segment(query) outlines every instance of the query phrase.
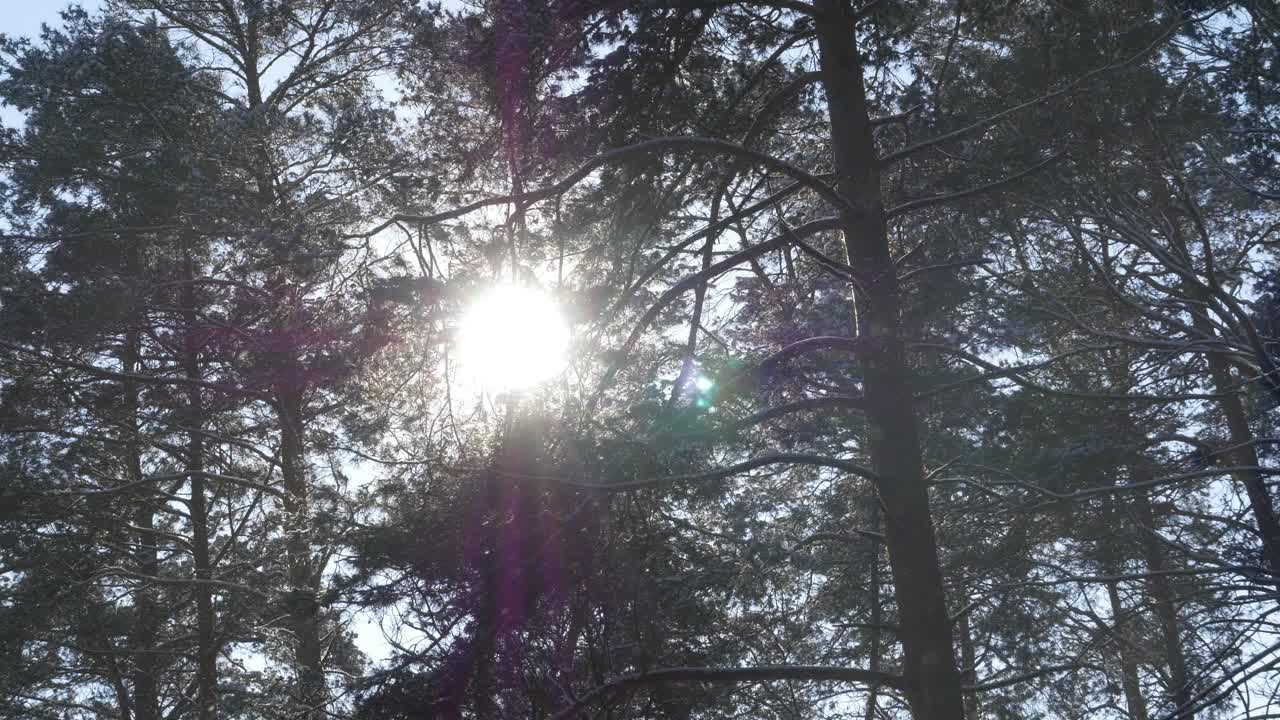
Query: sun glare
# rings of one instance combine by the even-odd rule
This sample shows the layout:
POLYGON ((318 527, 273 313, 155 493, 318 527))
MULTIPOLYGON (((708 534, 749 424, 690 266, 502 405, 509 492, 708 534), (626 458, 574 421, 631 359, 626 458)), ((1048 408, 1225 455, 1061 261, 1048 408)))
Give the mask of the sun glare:
POLYGON ((512 285, 502 285, 489 290, 475 299, 463 318, 459 339, 463 374, 485 391, 502 393, 527 389, 559 374, 565 366, 570 332, 557 306, 550 297, 536 289, 512 285))

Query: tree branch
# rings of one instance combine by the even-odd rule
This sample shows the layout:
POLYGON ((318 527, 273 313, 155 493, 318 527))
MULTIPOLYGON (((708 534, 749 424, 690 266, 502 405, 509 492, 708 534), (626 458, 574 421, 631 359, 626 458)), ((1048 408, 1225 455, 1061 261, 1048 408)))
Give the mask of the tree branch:
POLYGON ((733 156, 763 165, 790 177, 802 185, 813 190, 838 209, 849 209, 849 203, 833 188, 817 176, 771 155, 725 140, 692 136, 656 138, 607 151, 587 161, 563 179, 549 186, 528 192, 485 198, 451 210, 429 215, 399 213, 369 231, 343 236, 347 239, 370 237, 398 222, 409 222, 428 225, 456 218, 486 207, 509 203, 528 205, 563 193, 602 166, 634 156, 656 151, 680 150, 733 156))
POLYGON ((647 686, 677 683, 707 683, 728 684, 787 680, 849 682, 900 688, 902 684, 900 676, 853 668, 824 666, 775 665, 737 668, 707 667, 686 667, 666 668, 622 676, 594 689, 554 716, 551 720, 571 720, 591 706, 607 701, 619 695, 632 692, 647 686))
POLYGON ((878 477, 872 470, 849 461, 816 455, 797 453, 769 453, 733 465, 704 472, 675 475, 616 482, 606 482, 570 479, 561 476, 514 473, 494 470, 499 476, 514 479, 547 480, 579 488, 612 492, 639 489, 671 484, 722 479, 770 465, 780 464, 804 465, 831 468, 874 481, 878 477))
POLYGON ((966 687, 966 690, 974 692, 982 692, 1000 689, 1032 680, 1054 673, 1074 670, 1087 669, 1101 670, 1096 666, 1078 663, 1048 666, 1032 671, 1002 679, 990 681, 966 687))
POLYGON ((618 353, 619 360, 612 363, 603 375, 596 393, 588 404, 586 415, 591 417, 599 397, 620 369, 627 354, 663 309, 681 295, 702 283, 742 263, 790 243, 795 238, 840 228, 840 217, 832 216, 812 221, 769 240, 733 254, 702 271, 686 277, 667 290, 640 319, 618 353))
POLYGON ((1009 176, 975 187, 954 192, 934 195, 905 202, 885 210, 885 218, 889 219, 921 209, 985 193, 1016 181, 1034 173, 1060 158, 1064 153, 1058 152, 1028 168, 1009 176))
POLYGON ((1032 99, 1013 106, 953 131, 918 142, 881 157, 881 165, 887 166, 925 149, 947 142, 991 125, 1008 116, 1065 94, 1097 76, 1132 65, 1157 49, 1173 36, 1184 21, 1179 21, 1172 24, 1150 44, 1129 58, 1097 68, 1084 74, 1056 90, 1051 91, 1032 99))

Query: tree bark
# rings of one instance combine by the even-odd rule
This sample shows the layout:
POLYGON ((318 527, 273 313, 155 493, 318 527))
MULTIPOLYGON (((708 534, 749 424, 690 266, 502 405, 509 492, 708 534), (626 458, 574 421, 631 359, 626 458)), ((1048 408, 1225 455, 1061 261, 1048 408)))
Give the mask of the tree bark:
MULTIPOLYGON (((1190 708, 1192 692, 1189 680, 1185 654, 1179 628, 1175 595, 1168 576, 1163 573, 1170 568, 1163 545, 1153 536, 1156 526, 1155 516, 1147 493, 1136 493, 1133 503, 1138 522, 1143 526, 1143 550, 1148 572, 1147 590, 1152 602, 1153 610, 1160 626, 1164 657, 1169 670, 1170 688, 1170 698, 1175 709, 1173 717, 1179 720, 1194 720, 1194 713, 1189 710, 1178 712, 1176 708, 1190 708)), ((1152 476, 1149 466, 1143 463, 1136 470, 1133 477, 1134 483, 1150 480, 1152 476)))
MULTIPOLYGON (((158 628, 162 620, 154 586, 144 582, 139 588, 136 598, 136 621, 131 646, 133 652, 133 708, 135 720, 159 720, 158 657, 154 652, 158 628)), ((137 547, 134 553, 134 561, 139 575, 156 577, 159 568, 157 538, 154 532, 154 508, 151 498, 143 494, 138 499, 139 505, 133 516, 133 523, 137 528, 137 547)), ((129 483, 139 483, 143 480, 139 419, 139 388, 136 380, 126 379, 123 383, 126 441, 126 469, 129 483)), ((132 328, 126 334, 121 363, 123 373, 128 376, 140 374, 139 359, 139 332, 132 328)))
MULTIPOLYGON (((1259 468, 1259 459, 1253 442, 1254 438, 1242 400, 1236 388, 1236 381, 1226 361, 1218 354, 1209 354, 1207 358, 1215 391, 1227 394, 1218 402, 1227 422, 1232 449, 1226 453, 1224 458, 1232 467, 1259 468)), ((1280 526, 1272 498, 1261 473, 1255 469, 1243 469, 1232 472, 1233 479, 1245 488, 1255 522, 1261 537, 1265 562, 1273 574, 1272 583, 1280 583, 1280 526)), ((1198 315, 1194 318, 1198 324, 1204 323, 1198 315)))
POLYGON ((303 407, 304 403, 301 385, 301 369, 294 363, 286 369, 276 399, 277 419, 281 434, 282 475, 285 488, 285 512, 286 556, 290 586, 287 598, 295 647, 295 662, 297 670, 296 700, 305 708, 299 717, 309 720, 318 720, 325 716, 326 691, 319 614, 319 578, 311 548, 313 532, 309 498, 310 481, 305 456, 303 407))
MULTIPOLYGON (((1150 490, 1145 489, 1132 495, 1132 499, 1125 502, 1138 526, 1138 541, 1149 576, 1146 581, 1146 592, 1159 625, 1165 661, 1169 669, 1170 686, 1169 690, 1170 698, 1175 708, 1189 706, 1191 695, 1184 649, 1179 629, 1175 595, 1169 575, 1164 574, 1170 567, 1165 549, 1156 534, 1157 522, 1151 503, 1150 490)), ((1155 475, 1153 467, 1149 459, 1139 452, 1128 464, 1129 483, 1141 486, 1153 480, 1155 475)), ((1132 372, 1132 357, 1128 357, 1111 372, 1114 387, 1131 390, 1135 387, 1132 372)), ((1138 419, 1130 409, 1127 423, 1129 440, 1139 447, 1148 447, 1149 438, 1138 419)), ((1175 710, 1173 717, 1182 720, 1192 720, 1195 714, 1188 712, 1179 713, 1175 710)))
MULTIPOLYGON (((196 381, 187 385, 187 415, 185 424, 188 430, 187 466, 186 471, 191 495, 189 511, 192 530, 192 551, 195 580, 192 589, 195 598, 197 621, 197 684, 198 716, 203 720, 212 720, 216 717, 217 691, 217 654, 212 597, 209 538, 209 524, 206 501, 203 436, 204 419, 202 389, 196 381)), ((194 284, 190 282, 195 276, 192 260, 187 258, 187 282, 183 294, 185 328, 184 333, 183 366, 189 380, 201 381, 198 334, 195 329, 196 321, 194 284)))
MULTIPOLYGON (((874 538, 870 540, 868 593, 870 609, 868 664, 868 670, 878 673, 881 669, 882 612, 881 579, 879 560, 880 550, 878 541, 874 538)), ((872 533, 879 533, 881 529, 881 513, 878 497, 869 497, 867 529, 872 533)), ((864 720, 875 720, 879 696, 879 687, 872 684, 868 689, 864 712, 864 720)))
MULTIPOLYGON (((1253 436, 1238 385, 1228 362, 1220 353, 1208 352, 1206 358, 1214 391, 1225 396, 1217 402, 1226 420, 1232 449, 1222 457, 1232 467, 1257 468, 1259 464, 1253 436)), ((1256 470, 1244 469, 1231 472, 1232 479, 1245 489, 1262 543, 1264 561, 1271 572, 1273 584, 1280 584, 1280 525, 1272 499, 1262 474, 1256 470)), ((1211 292, 1199 279, 1184 279, 1181 286, 1194 329, 1205 338, 1218 339, 1220 334, 1205 314, 1214 304, 1211 292)), ((1170 229, 1169 240, 1182 258, 1192 257, 1180 225, 1180 213, 1176 212, 1170 200, 1178 195, 1164 176, 1154 180, 1157 191, 1152 195, 1157 207, 1170 229)), ((1205 271, 1209 274, 1211 283, 1217 283, 1212 263, 1207 261, 1205 271)))
MULTIPOLYGON (((287 349, 279 355, 276 371, 281 374, 277 380, 274 404, 281 440, 281 472, 285 490, 285 548, 289 587, 286 597, 294 643, 294 660, 296 668, 295 699, 303 708, 298 717, 307 720, 318 720, 326 716, 327 688, 324 670, 320 623, 320 572, 311 548, 314 535, 310 505, 310 477, 306 461, 304 401, 306 383, 299 359, 293 349, 287 349)), ((246 97, 252 123, 253 161, 252 170, 257 192, 259 219, 265 224, 274 211, 278 212, 272 159, 268 149, 267 101, 264 97, 259 59, 261 53, 260 14, 249 12, 243 18, 244 43, 241 49, 246 73, 246 97)), ((228 19, 240 22, 228 5, 228 19)), ((285 325, 292 325, 294 318, 289 318, 285 325)))
MULTIPOLYGON (((1130 720, 1148 720, 1149 716, 1146 701, 1141 690, 1138 667, 1134 654, 1132 639, 1126 629, 1125 612, 1118 590, 1118 582, 1112 581, 1106 583, 1113 621, 1111 631, 1114 637, 1117 656, 1121 663, 1123 691, 1130 720)), ((1116 569, 1113 563, 1106 568, 1108 574, 1116 574, 1116 569)))
POLYGON ((870 455, 885 516, 885 534, 897 604, 899 608, 906 698, 916 720, 959 720, 964 717, 961 683, 952 645, 952 627, 945 600, 914 409, 909 400, 913 395, 900 327, 898 278, 890 254, 881 191, 881 179, 862 78, 863 68, 855 43, 854 20, 850 8, 840 0, 817 0, 817 30, 821 76, 826 95, 837 190, 851 206, 840 213, 848 259, 858 274, 856 326, 863 350, 857 354, 863 369, 863 390, 866 401, 866 426, 870 455))
MULTIPOLYGON (((971 612, 967 611, 961 615, 957 631, 960 639, 962 672, 968 677, 975 679, 969 682, 976 682, 976 658, 971 632, 970 619, 971 612)), ((970 690, 964 694, 965 704, 965 715, 968 720, 977 720, 980 714, 980 700, 977 692, 970 690)))

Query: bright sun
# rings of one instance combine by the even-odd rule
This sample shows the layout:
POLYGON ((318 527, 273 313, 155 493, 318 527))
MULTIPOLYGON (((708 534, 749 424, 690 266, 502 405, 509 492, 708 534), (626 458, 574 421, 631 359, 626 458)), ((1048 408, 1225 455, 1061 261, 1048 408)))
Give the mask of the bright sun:
POLYGON ((555 376, 565 367, 569 336, 569 329, 555 303, 545 294, 533 288, 502 284, 487 291, 474 300, 463 318, 459 338, 463 374, 487 391, 503 392, 524 390, 555 376))

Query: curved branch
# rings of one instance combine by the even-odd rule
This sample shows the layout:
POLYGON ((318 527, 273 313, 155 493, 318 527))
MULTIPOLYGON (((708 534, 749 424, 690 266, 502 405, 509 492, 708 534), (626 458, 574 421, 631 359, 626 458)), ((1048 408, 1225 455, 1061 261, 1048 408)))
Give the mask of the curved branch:
POLYGON ((846 409, 863 410, 865 406, 864 399, 860 397, 841 395, 827 395, 829 396, 812 397, 770 408, 742 419, 728 423, 727 429, 736 430, 759 424, 776 418, 795 413, 815 410, 836 409, 846 409))
POLYGON ((1026 378, 1022 373, 1049 365, 1065 357, 1087 351, 1101 349, 1097 346, 1088 346, 1060 353, 1040 362, 1014 367, 1003 367, 962 349, 942 343, 919 342, 909 343, 908 347, 913 350, 930 350, 953 355, 989 371, 985 373, 924 391, 915 396, 917 400, 936 395, 967 383, 998 378, 1006 378, 1027 389, 1054 396, 1115 402, 1172 402, 1192 400, 1219 399, 1225 394, 1217 393, 1185 393, 1166 395, 1140 395, 1121 393, 1102 393, 1057 389, 1046 386, 1026 378))
MULTIPOLYGON (((735 4, 736 0, 652 0, 646 5, 658 9, 712 9, 724 7, 735 4)), ((813 6, 797 0, 761 0, 757 4, 782 10, 788 10, 811 17, 817 14, 813 6)))
POLYGON ((151 285, 150 289, 157 290, 198 285, 213 285, 230 287, 243 290, 258 297, 269 297, 269 293, 263 289, 244 283, 233 280, 209 277, 199 277, 186 280, 175 280, 151 285))
POLYGON ((362 238, 374 235, 398 222, 410 222, 425 225, 450 220, 489 206, 513 203, 528 205, 563 193, 602 166, 634 156, 656 151, 679 150, 731 156, 763 165, 790 177, 802 185, 813 190, 838 209, 848 210, 850 205, 835 189, 815 175, 771 155, 725 140, 692 136, 677 136, 652 139, 604 152, 588 160, 563 179, 549 186, 528 192, 485 198, 451 210, 428 215, 398 213, 369 231, 344 236, 344 239, 362 238))
POLYGON ((1172 720, 1176 718, 1187 717, 1194 713, 1201 711, 1216 704, 1246 682, 1257 675, 1270 670, 1280 661, 1274 658, 1246 673, 1250 666, 1274 654, 1280 647, 1280 641, 1257 653, 1251 658, 1224 672, 1219 680, 1211 684, 1185 703, 1161 718, 1161 720, 1172 720), (1226 688, 1214 694, 1215 690, 1227 683, 1226 688))
POLYGON ((889 219, 924 208, 949 202, 981 194, 1001 187, 1033 174, 1061 157, 1065 153, 1059 152, 1024 170, 994 181, 968 189, 920 198, 904 202, 885 211, 885 218, 889 219))
POLYGON ((831 468, 874 481, 878 477, 872 470, 848 461, 816 455, 797 453, 769 453, 734 465, 705 472, 675 475, 617 482, 603 482, 571 479, 552 475, 533 475, 494 470, 501 477, 520 479, 547 480, 578 488, 611 492, 639 489, 671 484, 722 479, 770 465, 780 464, 804 465, 831 468))
POLYGON ((54 357, 41 351, 8 341, 0 340, 0 349, 5 349, 24 354, 45 363, 62 368, 80 370, 100 379, 115 380, 125 380, 148 384, 196 386, 227 394, 238 395, 261 399, 269 399, 269 394, 261 391, 182 377, 152 376, 112 371, 89 364, 54 357))
MULTIPOLYGON (((861 289, 861 283, 852 267, 829 256, 799 239, 792 237, 793 244, 831 274, 848 281, 861 289)), ((789 228, 783 225, 784 232, 791 232, 789 228)))
POLYGON ((990 258, 979 257, 977 258, 961 259, 953 261, 938 263, 911 269, 903 273, 899 276, 899 281, 905 283, 913 277, 938 270, 961 267, 978 266, 987 265, 993 262, 990 258))
POLYGON ((151 476, 144 478, 149 481, 168 481, 180 479, 196 474, 206 479, 230 484, 255 490, 279 498, 286 498, 287 494, 283 491, 261 482, 241 477, 202 471, 195 473, 185 471, 151 476))
POLYGON ((799 355, 819 350, 832 349, 837 349, 855 353, 864 348, 862 342, 855 338, 839 336, 816 336, 798 341, 784 347, 780 350, 761 361, 757 366, 757 371, 762 372, 786 360, 799 355))
POLYGON ((603 376, 596 393, 589 404, 587 415, 591 415, 597 400, 621 367, 627 354, 664 308, 684 293, 736 266, 790 243, 796 238, 821 232, 840 228, 840 220, 836 215, 812 221, 769 240, 738 252, 712 265, 704 270, 686 277, 667 290, 640 319, 618 353, 619 359, 610 365, 603 376))
POLYGON ((1000 689, 1036 679, 1053 673, 1085 669, 1101 670, 1097 666, 1086 664, 1075 663, 1061 665, 1047 666, 1037 670, 997 680, 990 681, 966 687, 966 690, 974 692, 982 692, 1000 689))
POLYGON ((826 532, 814 533, 797 543, 797 550, 811 544, 829 541, 844 543, 856 543, 866 539, 883 543, 886 536, 882 533, 855 528, 851 530, 854 535, 826 532))
POLYGON ((724 218, 712 223, 680 240, 661 257, 642 272, 638 277, 623 293, 603 317, 606 322, 612 319, 631 299, 637 291, 646 286, 653 277, 674 258, 694 243, 710 235, 719 233, 735 223, 779 202, 801 189, 803 185, 799 183, 792 183, 765 198, 724 218))
POLYGON ((781 109, 790 98, 811 85, 820 81, 822 75, 817 71, 807 71, 799 74, 772 94, 757 113, 750 127, 743 137, 743 145, 747 144, 755 140, 758 135, 777 110, 781 109))
POLYGON ((899 123, 908 119, 913 115, 924 109, 925 105, 921 103, 912 106, 904 111, 899 113, 874 118, 870 118, 870 123, 873 128, 879 127, 895 123, 899 123))
POLYGON ((881 157, 882 166, 887 166, 925 149, 950 141, 994 124, 1004 118, 1067 93, 1097 76, 1116 70, 1122 69, 1137 62, 1163 45, 1184 24, 1181 20, 1173 23, 1150 44, 1133 55, 1123 60, 1100 67, 1086 73, 1059 88, 976 121, 964 127, 913 144, 881 157))
POLYGON ((785 680, 851 682, 900 688, 902 684, 900 676, 860 669, 828 666, 774 665, 750 667, 686 667, 666 668, 622 676, 596 688, 553 716, 551 720, 571 720, 591 706, 605 702, 615 697, 647 686, 674 683, 721 683, 728 684, 785 680))

